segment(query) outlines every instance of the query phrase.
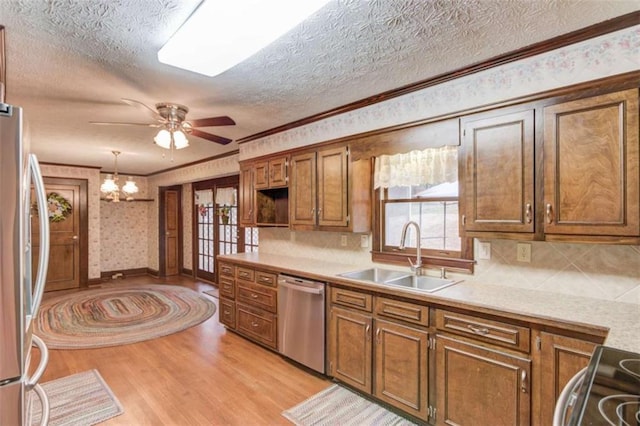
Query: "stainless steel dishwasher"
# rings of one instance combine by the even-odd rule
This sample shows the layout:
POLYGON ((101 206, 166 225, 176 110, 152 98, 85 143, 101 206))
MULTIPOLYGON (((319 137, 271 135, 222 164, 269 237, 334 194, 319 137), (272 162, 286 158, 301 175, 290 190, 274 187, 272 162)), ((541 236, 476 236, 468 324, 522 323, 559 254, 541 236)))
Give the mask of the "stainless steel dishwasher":
POLYGON ((287 357, 321 373, 325 374, 325 284, 282 274, 278 276, 278 351, 287 357))

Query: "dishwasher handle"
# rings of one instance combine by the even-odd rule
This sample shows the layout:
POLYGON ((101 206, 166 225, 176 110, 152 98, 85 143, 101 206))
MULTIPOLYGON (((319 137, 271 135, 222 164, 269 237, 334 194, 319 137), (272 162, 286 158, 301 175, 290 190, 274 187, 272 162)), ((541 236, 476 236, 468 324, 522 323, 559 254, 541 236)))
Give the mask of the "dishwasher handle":
POLYGON ((322 295, 325 290, 321 287, 310 287, 298 284, 293 284, 287 281, 281 280, 279 282, 280 286, 293 290, 311 294, 322 295))

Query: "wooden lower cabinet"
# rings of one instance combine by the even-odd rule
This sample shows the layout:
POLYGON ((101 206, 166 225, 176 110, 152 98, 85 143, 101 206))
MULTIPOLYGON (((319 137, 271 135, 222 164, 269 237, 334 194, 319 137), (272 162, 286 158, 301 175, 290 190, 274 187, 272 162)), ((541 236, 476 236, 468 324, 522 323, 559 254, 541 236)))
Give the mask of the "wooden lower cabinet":
POLYGON ((426 419, 428 415, 428 333, 424 331, 391 322, 375 319, 375 357, 374 396, 379 399, 419 418, 426 419))
POLYGON ((372 393, 372 346, 371 337, 373 320, 371 315, 352 311, 332 306, 330 316, 328 349, 330 365, 329 374, 335 378, 365 393, 372 393))
POLYGON ((235 302, 221 297, 219 300, 220 307, 219 310, 219 322, 232 329, 236 329, 236 318, 235 314, 236 306, 235 302))
POLYGON ((533 406, 539 406, 540 420, 534 423, 542 425, 551 425, 553 420, 554 404, 567 382, 580 370, 588 364, 596 344, 578 339, 544 332, 540 332, 539 339, 538 351, 534 356, 534 367, 537 372, 539 386, 534 387, 536 397, 540 397, 533 406))
POLYGON ((237 331, 273 349, 277 349, 277 317, 273 314, 238 303, 237 304, 237 331))
POLYGON ((498 426, 503 425, 531 425, 531 361, 526 358, 472 344, 457 338, 438 334, 436 346, 436 380, 437 406, 436 425, 485 425, 498 426))
MULTIPOLYGON (((426 421, 429 417, 428 394, 428 368, 429 335, 426 331, 398 323, 376 318, 371 313, 331 306, 328 340, 329 375, 362 392, 370 395, 411 415, 426 421)), ((345 293, 340 289, 333 289, 333 299, 342 300, 339 296, 345 293)), ((371 309, 370 296, 362 295, 368 301, 362 305, 362 309, 371 309)), ((352 298, 345 301, 351 305, 352 298)))

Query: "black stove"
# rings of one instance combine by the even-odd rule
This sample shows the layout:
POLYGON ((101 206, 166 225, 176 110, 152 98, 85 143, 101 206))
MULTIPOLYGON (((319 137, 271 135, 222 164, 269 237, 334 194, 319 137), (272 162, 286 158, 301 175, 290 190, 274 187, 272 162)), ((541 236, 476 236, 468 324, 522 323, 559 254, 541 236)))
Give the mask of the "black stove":
POLYGON ((598 345, 595 350, 588 366, 570 418, 569 425, 578 426, 640 426, 640 354, 598 345))

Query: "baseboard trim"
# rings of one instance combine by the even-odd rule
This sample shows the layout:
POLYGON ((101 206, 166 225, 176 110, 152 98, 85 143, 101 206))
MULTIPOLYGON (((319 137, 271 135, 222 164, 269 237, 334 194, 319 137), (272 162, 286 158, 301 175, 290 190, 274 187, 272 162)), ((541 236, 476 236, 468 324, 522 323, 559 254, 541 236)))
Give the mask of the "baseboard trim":
POLYGON ((117 278, 124 278, 128 276, 145 275, 148 273, 148 268, 136 268, 132 269, 119 270, 107 271, 101 271, 101 279, 110 279, 114 278, 114 275, 118 275, 117 278))

